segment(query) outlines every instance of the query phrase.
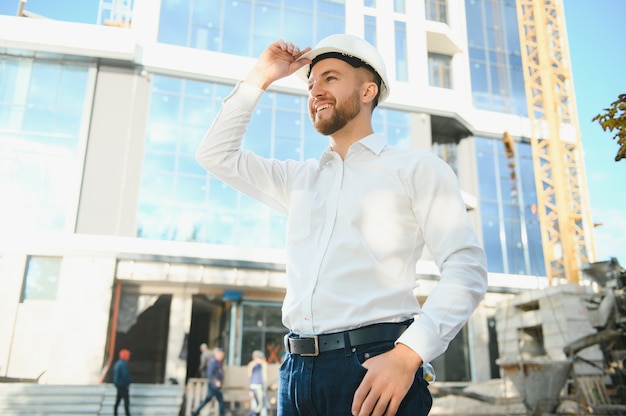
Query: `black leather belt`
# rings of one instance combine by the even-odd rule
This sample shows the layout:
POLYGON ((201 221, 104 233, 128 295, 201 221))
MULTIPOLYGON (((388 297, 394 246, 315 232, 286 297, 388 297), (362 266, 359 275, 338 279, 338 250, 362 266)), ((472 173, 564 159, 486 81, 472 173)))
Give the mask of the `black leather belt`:
POLYGON ((354 347, 361 345, 378 342, 391 341, 395 341, 406 330, 413 320, 409 320, 401 323, 383 323, 336 333, 319 335, 308 336, 292 334, 288 334, 286 346, 289 353, 304 356, 317 356, 321 353, 338 349, 354 347))

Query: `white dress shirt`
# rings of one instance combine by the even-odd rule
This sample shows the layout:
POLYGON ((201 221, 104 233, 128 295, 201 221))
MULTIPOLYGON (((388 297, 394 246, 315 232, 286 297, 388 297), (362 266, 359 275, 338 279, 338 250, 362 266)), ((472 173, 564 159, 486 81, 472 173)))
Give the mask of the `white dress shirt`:
POLYGON ((297 334, 310 335, 335 332, 381 322, 400 322, 415 316, 415 321, 398 340, 414 349, 426 363, 444 352, 450 342, 466 322, 486 292, 487 284, 486 260, 467 215, 455 175, 446 163, 430 152, 393 148, 378 133, 365 137, 351 146, 344 160, 329 147, 318 160, 295 161, 267 159, 241 149, 242 140, 253 112, 264 91, 241 82, 224 101, 223 106, 203 140, 196 154, 197 161, 215 176, 236 189, 287 214, 286 259, 287 287, 282 310, 283 324, 297 334), (440 281, 421 308, 414 294, 416 283, 416 264, 426 245, 441 272, 440 281))

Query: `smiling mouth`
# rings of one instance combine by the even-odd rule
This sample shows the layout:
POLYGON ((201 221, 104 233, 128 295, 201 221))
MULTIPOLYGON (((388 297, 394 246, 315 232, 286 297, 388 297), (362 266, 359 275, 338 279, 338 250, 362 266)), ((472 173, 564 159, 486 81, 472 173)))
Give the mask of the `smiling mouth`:
POLYGON ((325 104, 316 107, 316 113, 319 113, 321 111, 332 107, 332 105, 330 104, 325 104))

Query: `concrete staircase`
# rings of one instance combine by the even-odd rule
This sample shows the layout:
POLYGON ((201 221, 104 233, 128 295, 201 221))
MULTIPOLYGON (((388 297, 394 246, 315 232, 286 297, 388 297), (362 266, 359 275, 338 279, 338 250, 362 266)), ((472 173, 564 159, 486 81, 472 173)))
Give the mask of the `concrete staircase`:
MULTIPOLYGON (((112 416, 116 395, 116 388, 111 384, 85 385, 45 385, 33 383, 0 383, 0 415, 9 416, 112 416)), ((132 384, 130 390, 130 408, 132 416, 178 416, 183 408, 184 396, 184 386, 175 385, 132 384)), ((124 415, 123 403, 119 404, 118 415, 124 415)))

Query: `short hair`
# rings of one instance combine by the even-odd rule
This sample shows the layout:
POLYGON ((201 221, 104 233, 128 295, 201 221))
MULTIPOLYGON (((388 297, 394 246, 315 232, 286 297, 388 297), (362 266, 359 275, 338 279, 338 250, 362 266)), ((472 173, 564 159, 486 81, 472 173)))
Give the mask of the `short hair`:
POLYGON ((347 54, 336 52, 326 52, 315 57, 310 65, 307 76, 310 76, 310 73, 315 64, 322 60, 332 58, 341 60, 356 68, 366 68, 374 77, 374 81, 378 87, 378 92, 374 100, 373 107, 377 107, 381 91, 382 79, 378 73, 371 65, 359 58, 347 54))

